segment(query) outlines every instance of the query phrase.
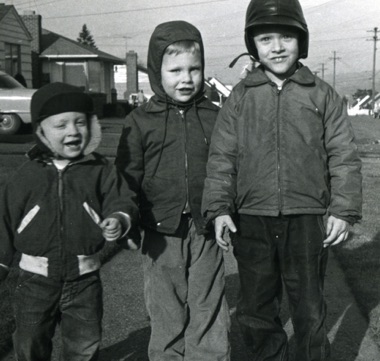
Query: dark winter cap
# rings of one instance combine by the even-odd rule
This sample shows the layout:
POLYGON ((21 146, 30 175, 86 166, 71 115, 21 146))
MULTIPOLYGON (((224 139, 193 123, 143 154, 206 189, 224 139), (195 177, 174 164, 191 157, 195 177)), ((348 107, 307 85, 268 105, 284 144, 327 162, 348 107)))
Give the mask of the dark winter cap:
POLYGON ((258 61, 258 53, 252 37, 252 33, 255 28, 268 25, 276 25, 289 26, 297 29, 300 35, 299 44, 299 58, 307 58, 308 54, 309 36, 308 28, 303 13, 302 8, 298 0, 251 0, 246 13, 245 36, 246 47, 251 55, 258 61))
POLYGON ((56 82, 44 86, 36 91, 33 95, 31 101, 31 115, 33 128, 35 129, 37 124, 47 117, 61 113, 72 112, 92 113, 94 109, 93 102, 90 96, 84 92, 81 88, 64 83, 56 82))

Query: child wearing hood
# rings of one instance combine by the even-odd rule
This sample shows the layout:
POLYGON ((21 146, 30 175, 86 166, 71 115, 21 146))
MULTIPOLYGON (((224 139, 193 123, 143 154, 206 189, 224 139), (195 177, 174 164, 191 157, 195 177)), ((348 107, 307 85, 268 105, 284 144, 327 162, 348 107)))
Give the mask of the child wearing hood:
POLYGON ((203 94, 204 75, 204 53, 201 35, 193 25, 183 21, 171 21, 157 26, 150 39, 148 57, 148 72, 151 86, 155 94, 151 99, 128 115, 118 148, 116 163, 139 198, 140 222, 144 235, 142 247, 144 274, 145 300, 151 323, 151 334, 149 346, 149 357, 150 361, 181 360, 206 361, 229 360, 229 315, 224 293, 224 269, 223 256, 210 230, 206 228, 201 212, 201 202, 210 138, 218 110, 203 94))
POLYGON ((326 309, 323 293, 323 286, 329 247, 347 239, 350 225, 361 219, 361 165, 344 102, 334 89, 300 63, 298 59, 307 57, 309 32, 298 0, 251 0, 246 13, 245 40, 249 54, 261 64, 254 69, 235 87, 218 116, 211 142, 202 210, 209 221, 214 220, 217 243, 227 251, 231 242, 224 234, 238 231, 233 238, 234 254, 238 262, 241 290, 237 308, 237 316, 246 343, 256 361, 288 361, 288 341, 279 316, 284 283, 287 292, 297 347, 295 361, 327 361, 330 352, 325 325, 326 309), (323 221, 326 213, 326 227, 323 221))
POLYGON ((137 218, 137 209, 135 195, 113 165, 105 158, 94 152, 101 140, 100 126, 94 113, 92 99, 77 87, 61 83, 52 83, 41 88, 34 93, 31 102, 32 125, 37 145, 28 153, 29 159, 2 188, 0 203, 0 281, 5 278, 16 251, 22 255, 19 264, 20 271, 14 298, 16 329, 12 338, 17 360, 30 361, 51 360, 52 340, 56 325, 60 324, 62 343, 62 361, 88 361, 97 359, 101 336, 102 302, 102 288, 99 273, 100 265, 99 252, 107 241, 115 241, 126 235, 131 226, 131 221, 137 218))

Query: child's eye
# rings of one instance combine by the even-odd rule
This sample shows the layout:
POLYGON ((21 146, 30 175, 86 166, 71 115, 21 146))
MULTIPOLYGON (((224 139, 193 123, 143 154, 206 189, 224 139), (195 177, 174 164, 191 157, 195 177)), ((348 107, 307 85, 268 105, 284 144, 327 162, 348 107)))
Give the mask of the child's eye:
POLYGON ((65 123, 58 123, 60 124, 56 124, 54 127, 58 129, 64 129, 66 125, 65 123))
POLYGON ((285 40, 292 40, 296 38, 294 35, 290 34, 286 34, 281 37, 285 40))
POLYGON ((268 43, 270 41, 270 37, 263 37, 258 40, 263 43, 268 43))
POLYGON ((81 119, 79 120, 75 123, 79 126, 85 126, 87 125, 87 121, 85 119, 81 119))

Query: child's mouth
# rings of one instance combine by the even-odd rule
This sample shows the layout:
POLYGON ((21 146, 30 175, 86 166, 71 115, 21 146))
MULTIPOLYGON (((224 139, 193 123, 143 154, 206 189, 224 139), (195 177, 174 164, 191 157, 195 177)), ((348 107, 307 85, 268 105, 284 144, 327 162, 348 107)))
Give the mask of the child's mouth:
POLYGON ((193 91, 193 89, 191 88, 180 88, 182 89, 178 89, 181 94, 184 95, 190 95, 193 91))
POLYGON ((72 149, 76 149, 80 147, 81 143, 81 141, 79 140, 73 140, 75 141, 66 142, 64 145, 69 148, 72 149))
POLYGON ((285 61, 286 58, 284 57, 276 57, 275 59, 274 57, 274 62, 278 63, 282 63, 281 62, 285 61))

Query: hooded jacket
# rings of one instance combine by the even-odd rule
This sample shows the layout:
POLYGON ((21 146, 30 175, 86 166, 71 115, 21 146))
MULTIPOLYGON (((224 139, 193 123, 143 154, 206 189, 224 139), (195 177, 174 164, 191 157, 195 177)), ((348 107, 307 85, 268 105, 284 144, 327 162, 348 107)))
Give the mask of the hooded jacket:
POLYGON ((335 91, 326 83, 313 75, 307 67, 302 67, 285 82, 281 90, 268 78, 261 67, 255 69, 235 87, 219 114, 212 138, 204 192, 203 209, 209 220, 221 215, 238 213, 251 215, 272 216, 296 214, 323 214, 328 210, 330 214, 353 223, 361 217, 361 164, 354 141, 353 132, 347 116, 345 104, 335 91))
POLYGON ((55 151, 47 149, 46 141, 39 142, 28 154, 30 158, 2 187, 0 195, 0 266, 1 270, 8 269, 16 251, 22 254, 19 268, 55 279, 71 280, 100 268, 99 252, 105 243, 99 223, 105 218, 111 215, 123 218, 120 213, 128 214, 132 220, 137 220, 137 209, 135 195, 128 187, 124 179, 107 159, 92 151, 100 144, 100 129, 96 117, 92 116, 89 121, 91 137, 82 158, 72 161, 61 171, 54 165, 51 155, 55 151))
POLYGON ((204 54, 202 38, 198 30, 189 23, 182 21, 175 21, 161 24, 156 28, 151 37, 148 54, 148 71, 151 87, 155 94, 147 103, 141 106, 128 115, 119 143, 116 160, 116 164, 128 181, 131 187, 139 196, 139 202, 141 221, 142 226, 164 233, 172 234, 177 230, 183 212, 187 204, 196 226, 198 233, 205 233, 205 224, 200 212, 203 186, 206 173, 206 165, 211 135, 219 108, 210 102, 203 94, 203 80, 201 90, 189 104, 178 103, 168 97, 161 84, 161 68, 164 51, 170 44, 182 40, 192 40, 198 42, 201 50, 202 63, 204 66, 204 54))

